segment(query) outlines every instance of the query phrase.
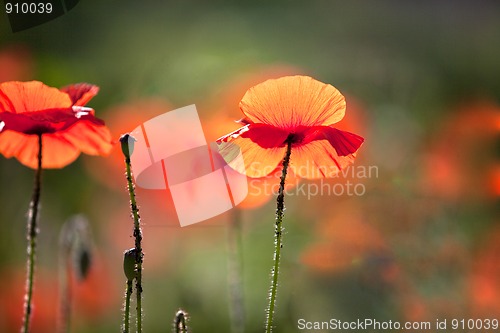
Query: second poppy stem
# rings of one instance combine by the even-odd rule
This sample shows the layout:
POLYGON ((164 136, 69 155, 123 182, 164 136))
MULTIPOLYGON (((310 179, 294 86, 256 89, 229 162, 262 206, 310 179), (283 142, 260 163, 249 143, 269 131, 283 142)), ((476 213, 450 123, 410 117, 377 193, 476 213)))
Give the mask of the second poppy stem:
POLYGON ((133 234, 135 239, 135 264, 136 274, 135 278, 136 284, 136 308, 137 332, 142 333, 142 270, 143 257, 144 257, 142 249, 142 233, 140 223, 140 218, 139 211, 136 200, 135 187, 132 181, 131 161, 130 158, 131 152, 129 139, 135 141, 130 135, 126 134, 119 139, 122 141, 122 149, 125 155, 126 173, 127 185, 130 198, 130 203, 134 224, 133 234))
POLYGON ((29 212, 28 219, 27 234, 28 244, 27 253, 28 255, 27 270, 26 293, 24 307, 24 315, 22 333, 26 333, 29 332, 31 318, 34 276, 36 253, 36 240, 38 232, 38 227, 37 227, 39 207, 40 200, 41 184, 42 160, 42 135, 38 133, 38 143, 37 166, 35 173, 34 187, 29 212))
POLYGON ((292 140, 287 140, 287 147, 285 155, 282 162, 283 166, 280 182, 279 190, 277 198, 277 203, 275 227, 275 238, 274 265, 271 274, 271 286, 269 294, 269 303, 267 311, 266 333, 272 332, 273 326, 273 319, 277 294, 277 290, 279 273, 279 267, 281 255, 282 241, 282 223, 284 212, 284 205, 285 183, 288 168, 290 160, 292 145, 292 140))

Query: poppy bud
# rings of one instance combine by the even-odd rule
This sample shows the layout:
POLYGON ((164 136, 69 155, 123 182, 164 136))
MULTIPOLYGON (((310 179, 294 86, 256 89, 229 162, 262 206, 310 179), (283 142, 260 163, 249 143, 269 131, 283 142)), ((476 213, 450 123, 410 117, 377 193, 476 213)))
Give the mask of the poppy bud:
POLYGON ((133 280, 136 276, 136 268, 135 270, 136 265, 135 260, 136 254, 135 256, 136 251, 134 247, 124 252, 124 260, 123 264, 124 272, 126 277, 129 281, 133 280))
POLYGON ((176 312, 174 320, 174 332, 177 333, 187 333, 188 331, 187 323, 188 319, 188 314, 184 310, 180 309, 176 312))
POLYGON ((130 158, 133 152, 134 148, 134 144, 137 140, 132 136, 130 134, 126 133, 127 134, 124 134, 120 137, 121 147, 123 153, 125 157, 130 158))
POLYGON ((70 218, 63 226, 60 233, 59 243, 61 259, 64 264, 61 268, 66 267, 70 260, 74 274, 79 281, 83 281, 87 277, 92 264, 92 237, 89 224, 86 218, 82 215, 75 215, 70 218))

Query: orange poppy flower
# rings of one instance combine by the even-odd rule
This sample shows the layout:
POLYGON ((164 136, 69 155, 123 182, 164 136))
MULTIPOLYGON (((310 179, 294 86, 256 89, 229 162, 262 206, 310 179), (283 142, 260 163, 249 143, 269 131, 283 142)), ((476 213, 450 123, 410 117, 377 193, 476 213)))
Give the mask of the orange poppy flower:
POLYGON ((23 82, 14 81, 0 84, 0 152, 7 158, 15 157, 23 164, 31 168, 37 168, 38 141, 37 136, 42 135, 43 154, 42 168, 62 168, 75 160, 81 152, 92 155, 98 155, 107 154, 112 147, 110 134, 103 121, 95 117, 93 109, 84 107, 87 102, 98 93, 98 86, 83 83, 69 86, 60 90, 56 88, 49 87, 39 81, 23 82))
POLYGON ((356 152, 365 139, 357 135, 337 129, 332 126, 344 117, 346 104, 343 95, 335 88, 306 76, 289 76, 266 81, 247 91, 240 103, 240 108, 245 116, 241 121, 245 126, 219 139, 221 154, 230 161, 238 148, 242 153, 245 165, 230 165, 250 177, 264 177, 273 172, 280 163, 285 155, 287 143, 291 141, 293 154, 290 164, 293 173, 303 178, 315 178, 330 177, 353 162, 356 152))

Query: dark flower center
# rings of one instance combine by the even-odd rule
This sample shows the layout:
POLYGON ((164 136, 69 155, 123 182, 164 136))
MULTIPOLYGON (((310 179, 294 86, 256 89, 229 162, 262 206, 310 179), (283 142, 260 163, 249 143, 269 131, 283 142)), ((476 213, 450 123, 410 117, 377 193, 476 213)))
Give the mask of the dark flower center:
POLYGON ((289 134, 286 139, 283 143, 285 145, 290 142, 293 144, 299 144, 304 140, 304 136, 305 137, 303 132, 295 132, 289 134))

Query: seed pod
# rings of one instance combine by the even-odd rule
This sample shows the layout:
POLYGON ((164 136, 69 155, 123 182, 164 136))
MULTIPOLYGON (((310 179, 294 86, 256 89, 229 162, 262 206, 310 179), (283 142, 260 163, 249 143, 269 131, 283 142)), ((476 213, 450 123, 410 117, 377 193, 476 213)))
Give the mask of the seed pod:
POLYGON ((134 247, 124 252, 124 261, 123 263, 124 273, 128 281, 132 281, 136 276, 136 272, 135 255, 136 251, 134 247))

